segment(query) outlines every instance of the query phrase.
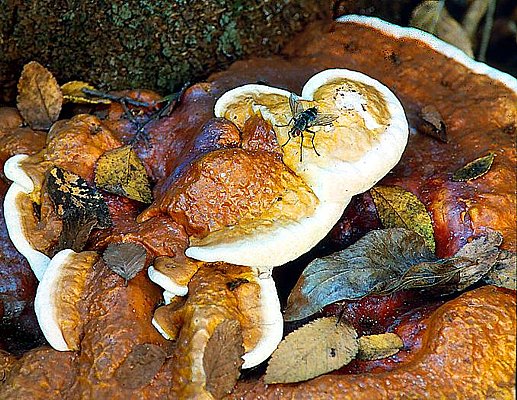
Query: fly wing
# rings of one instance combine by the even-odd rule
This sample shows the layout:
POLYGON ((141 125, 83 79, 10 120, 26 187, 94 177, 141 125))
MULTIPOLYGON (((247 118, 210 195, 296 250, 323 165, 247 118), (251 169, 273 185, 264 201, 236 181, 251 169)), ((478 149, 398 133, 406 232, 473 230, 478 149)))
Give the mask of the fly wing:
POLYGON ((337 115, 329 114, 317 114, 316 118, 309 124, 312 126, 322 126, 331 125, 333 121, 335 121, 338 117, 337 115))
POLYGON ((295 118, 299 116, 304 111, 303 104, 298 100, 298 96, 293 93, 291 93, 289 99, 289 103, 292 115, 295 118))

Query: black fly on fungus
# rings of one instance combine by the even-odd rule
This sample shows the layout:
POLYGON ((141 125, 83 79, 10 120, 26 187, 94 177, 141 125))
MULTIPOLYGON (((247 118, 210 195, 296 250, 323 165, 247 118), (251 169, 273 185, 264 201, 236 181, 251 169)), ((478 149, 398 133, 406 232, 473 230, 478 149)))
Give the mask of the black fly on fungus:
POLYGON ((300 163, 303 157, 302 152, 303 148, 304 132, 308 132, 312 134, 311 141, 312 146, 316 154, 320 157, 320 155, 316 149, 314 142, 316 132, 309 129, 316 126, 325 126, 330 125, 339 117, 335 115, 319 113, 317 107, 311 107, 305 110, 302 103, 299 101, 299 97, 292 93, 289 98, 289 103, 292 116, 288 124, 282 126, 288 126, 292 124, 292 126, 288 134, 288 140, 281 146, 283 147, 287 145, 292 138, 300 136, 301 137, 300 144, 300 163))

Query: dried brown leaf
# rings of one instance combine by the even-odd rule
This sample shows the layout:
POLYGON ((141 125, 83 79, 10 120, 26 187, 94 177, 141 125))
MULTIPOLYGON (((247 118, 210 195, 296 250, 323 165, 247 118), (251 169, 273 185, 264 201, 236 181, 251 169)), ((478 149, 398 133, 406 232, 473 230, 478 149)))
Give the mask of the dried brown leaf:
POLYGON ((82 89, 96 90, 93 86, 88 83, 80 81, 70 81, 61 86, 61 89, 65 102, 69 102, 81 104, 110 104, 111 102, 109 99, 97 97, 90 96, 85 93, 82 89))
POLYGON ((462 25, 471 40, 475 40, 476 35, 479 24, 482 19, 486 13, 488 8, 489 0, 472 0, 470 4, 464 16, 463 15, 462 25))
POLYGON ((141 245, 134 243, 116 243, 112 244, 109 244, 103 254, 103 259, 109 268, 127 281, 133 278, 144 268, 147 256, 146 249, 141 245))
POLYGON ((269 362, 264 381, 269 384, 274 383, 287 383, 304 381, 340 368, 355 358, 358 350, 357 334, 353 327, 335 317, 323 317, 303 326, 285 337, 273 354, 269 362))
POLYGON ((148 343, 135 345, 127 357, 118 368, 115 372, 115 379, 120 383, 122 387, 130 389, 136 389, 147 385, 154 377, 166 360, 166 352, 160 347, 156 345, 148 343))
POLYGON ((440 113, 436 107, 432 105, 427 105, 422 108, 419 113, 420 121, 418 125, 418 130, 423 133, 429 136, 436 138, 442 142, 446 143, 448 142, 447 133, 447 129, 442 117, 440 113))
POLYGON ((377 294, 386 294, 405 289, 422 289, 443 295, 463 290, 477 282, 493 268, 497 261, 499 251, 498 247, 502 242, 502 235, 494 231, 489 231, 486 235, 475 239, 463 247, 452 257, 431 262, 424 262, 411 266, 402 276, 391 278, 379 283, 373 292, 377 294))
POLYGON ((95 182, 98 187, 111 193, 124 196, 144 203, 148 203, 152 202, 152 196, 149 179, 146 172, 145 168, 131 146, 127 145, 108 152, 101 156, 97 163, 96 169, 95 182))
POLYGON ((206 377, 206 390, 212 394, 215 399, 220 399, 231 392, 240 375, 240 371, 243 361, 241 357, 244 353, 243 340, 241 327, 239 322, 234 320, 225 320, 217 326, 214 332, 208 341, 203 357, 203 365, 206 377))
POLYGON ((465 52, 468 56, 473 57, 473 51, 471 42, 468 34, 459 22, 456 21, 448 12, 444 5, 444 1, 428 0, 420 3, 413 11, 409 25, 431 33, 435 35, 444 41, 453 45, 465 52))
POLYGON ((509 289, 517 290, 516 274, 517 272, 517 254, 505 250, 501 250, 498 256, 497 261, 492 269, 484 278, 484 282, 509 289))
POLYGON ((371 231, 352 245, 345 249, 322 258, 316 258, 306 267, 289 296, 284 314, 284 318, 289 321, 302 319, 315 313, 325 306, 341 300, 350 300, 359 299, 372 293, 376 286, 392 277, 399 277, 414 264, 435 259, 427 247, 422 237, 413 231, 400 228, 371 231))
POLYGON ((105 229, 112 225, 108 207, 100 193, 94 188, 88 185, 86 181, 77 175, 58 167, 54 167, 49 171, 46 181, 46 189, 54 205, 56 212, 63 222, 63 228, 55 252, 66 248, 70 248, 77 252, 82 251, 88 239, 90 233, 92 229, 105 229))
POLYGON ((309 316, 317 312, 322 308, 337 301, 358 299, 371 294, 384 295, 403 290, 415 289, 441 295, 463 290, 478 281, 490 271, 497 262, 502 237, 499 233, 491 231, 467 244, 452 257, 438 260, 428 250, 422 237, 414 232, 400 228, 393 228, 370 232, 354 244, 343 250, 313 261, 307 266, 289 296, 284 316, 286 320, 298 320, 309 316))
POLYGON ((454 172, 452 177, 452 181, 468 181, 479 178, 487 173, 490 169, 493 163, 495 157, 495 153, 491 152, 490 153, 471 162, 454 172))
POLYGON ((27 124, 34 129, 49 129, 53 123, 58 119, 62 107, 63 97, 59 86, 55 78, 47 69, 37 62, 32 61, 24 66, 18 85, 17 108, 27 124))
POLYGON ((361 360, 376 360, 389 357, 397 353, 404 345, 402 339, 394 333, 384 333, 384 334, 361 336, 358 341, 359 346, 357 358, 361 360))
POLYGON ((424 205, 414 194, 397 186, 384 186, 378 185, 369 190, 374 202, 380 219, 385 228, 394 228, 399 227, 412 230, 421 235, 424 239, 428 247, 434 252, 435 250, 434 231, 431 219, 424 205))

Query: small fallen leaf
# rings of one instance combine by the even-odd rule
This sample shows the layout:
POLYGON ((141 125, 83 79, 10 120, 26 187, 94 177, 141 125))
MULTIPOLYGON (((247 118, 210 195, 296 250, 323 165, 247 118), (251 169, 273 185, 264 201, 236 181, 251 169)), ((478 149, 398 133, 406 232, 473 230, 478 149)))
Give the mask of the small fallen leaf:
POLYGON ((479 178, 487 173, 490 169, 493 163, 495 157, 495 153, 491 152, 485 156, 479 158, 467 164, 463 167, 459 169, 454 173, 452 177, 452 181, 468 181, 479 178))
POLYGON ((382 186, 378 185, 370 189, 370 193, 374 201, 380 219, 384 228, 393 228, 400 227, 412 230, 421 235, 424 239, 428 247, 434 252, 435 250, 434 231, 431 219, 423 203, 412 193, 397 186, 382 186))
POLYGON ((355 358, 358 350, 357 334, 353 327, 344 321, 339 321, 337 317, 325 317, 312 321, 286 336, 272 355, 265 374, 265 383, 269 384, 276 383, 288 383, 304 381, 340 368, 355 358))
POLYGON ((152 203, 152 196, 149 179, 146 172, 145 168, 131 146, 127 145, 107 152, 99 158, 96 168, 95 182, 98 187, 112 193, 145 203, 152 203))
POLYGON ((442 117, 440 113, 436 107, 432 105, 427 105, 422 108, 419 113, 420 121, 418 125, 418 131, 437 139, 444 143, 448 143, 447 133, 447 129, 442 117))
POLYGON ((242 356, 244 352, 242 332, 239 322, 235 320, 225 320, 218 325, 207 343, 203 357, 203 365, 206 377, 206 390, 210 392, 216 400, 222 398, 231 392, 240 375, 240 368, 243 363, 242 356))
POLYGON ((491 231, 467 244, 452 257, 438 260, 434 256, 426 247, 422 237, 414 232, 400 228, 394 228, 370 232, 354 244, 343 250, 313 261, 306 267, 289 296, 284 316, 287 321, 297 320, 310 316, 329 304, 342 300, 356 300, 368 295, 385 295, 401 290, 418 289, 423 292, 441 295, 463 290, 480 280, 484 276, 496 265, 502 237, 498 232, 491 231))
POLYGON ((63 97, 59 86, 55 78, 47 69, 37 62, 33 61, 24 66, 18 85, 17 108, 27 124, 34 129, 40 129, 47 130, 58 118, 62 108, 63 97))
POLYGON ((146 249, 141 245, 134 243, 112 243, 114 244, 109 244, 103 254, 103 259, 110 269, 126 280, 126 282, 132 279, 144 268, 147 255, 146 249))
POLYGON ((83 90, 84 89, 96 90, 93 86, 85 82, 79 81, 71 81, 62 85, 61 89, 65 102, 69 102, 81 104, 110 104, 111 102, 109 99, 91 96, 87 95, 83 90))
POLYGON ((517 290, 516 274, 517 272, 517 254, 506 250, 500 250, 497 261, 492 269, 484 278, 484 283, 491 284, 513 290, 517 290))
POLYGON ((58 245, 53 251, 56 252, 66 248, 72 249, 77 252, 82 251, 88 239, 90 233, 92 229, 103 229, 111 227, 112 223, 108 207, 100 193, 94 188, 88 185, 86 181, 77 175, 57 167, 53 167, 48 173, 46 181, 46 188, 54 205, 56 212, 63 222, 63 226, 58 245))
POLYGON ((420 3, 413 11, 409 24, 411 26, 433 34, 444 41, 455 46, 465 52, 468 56, 473 57, 473 53, 472 44, 467 33, 461 25, 448 12, 444 5, 444 1, 428 0, 420 3))
POLYGON ((130 389, 136 389, 147 385, 154 377, 164 363, 167 356, 165 351, 160 347, 156 345, 148 343, 135 345, 127 357, 117 369, 114 375, 116 380, 120 383, 122 387, 130 389))
POLYGON ((396 333, 384 333, 384 334, 361 336, 358 340, 359 346, 357 358, 361 360, 376 360, 389 357, 395 354, 404 347, 402 339, 396 333))

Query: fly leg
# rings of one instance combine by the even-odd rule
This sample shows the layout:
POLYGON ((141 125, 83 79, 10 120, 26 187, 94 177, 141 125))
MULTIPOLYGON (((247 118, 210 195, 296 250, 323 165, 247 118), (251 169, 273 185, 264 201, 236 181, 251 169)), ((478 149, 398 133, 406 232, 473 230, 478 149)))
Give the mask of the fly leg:
POLYGON ((288 142, 289 144, 290 139, 291 141, 292 136, 290 133, 289 136, 287 139, 287 141, 281 146, 284 147, 288 142))
POLYGON ((293 118, 291 118, 287 124, 281 125, 273 125, 276 127, 286 127, 290 125, 291 125, 292 121, 293 123, 293 118))
POLYGON ((320 155, 315 146, 315 145, 314 141, 316 132, 312 131, 308 129, 306 131, 312 134, 311 143, 314 151, 319 157, 320 155))
POLYGON ((304 137, 303 132, 300 132, 300 157, 299 161, 302 162, 303 148, 303 143, 304 137))

